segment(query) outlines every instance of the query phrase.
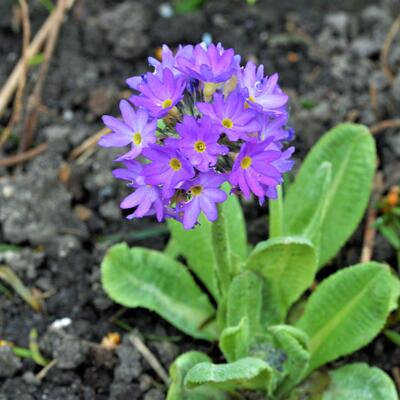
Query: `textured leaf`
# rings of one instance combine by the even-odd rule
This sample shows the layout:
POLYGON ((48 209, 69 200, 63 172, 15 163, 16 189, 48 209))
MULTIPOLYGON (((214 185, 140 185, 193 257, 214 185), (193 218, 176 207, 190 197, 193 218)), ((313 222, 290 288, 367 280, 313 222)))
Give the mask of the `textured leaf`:
POLYGON ((398 400, 398 397, 395 386, 389 376, 383 371, 374 367, 370 367, 364 363, 353 363, 330 372, 331 383, 322 396, 322 400, 398 400))
POLYGON ((392 274, 392 294, 390 304, 390 311, 393 311, 397 309, 399 305, 400 289, 400 281, 398 277, 396 275, 392 274))
POLYGON ((310 356, 308 349, 308 337, 304 332, 294 327, 287 325, 278 325, 276 326, 272 326, 267 330, 274 335, 277 345, 283 351, 286 356, 285 369, 286 375, 283 380, 279 385, 278 392, 281 397, 292 389, 295 385, 301 381, 307 369, 310 356))
POLYGON ((187 374, 185 378, 185 386, 191 388, 206 384, 217 387, 221 387, 228 391, 234 388, 258 389, 270 392, 271 377, 273 373, 272 369, 267 363, 260 359, 251 357, 246 357, 232 363, 224 364, 214 364, 206 362, 195 365, 187 374))
POLYGON ((311 284, 315 275, 317 264, 315 252, 310 242, 301 238, 288 237, 273 239, 259 243, 250 255, 246 263, 246 268, 256 271, 264 277, 266 282, 266 306, 268 315, 266 319, 271 323, 281 323, 283 322, 290 307, 302 294, 311 284))
POLYGON ((156 312, 180 330, 194 337, 212 340, 217 337, 215 324, 209 323, 215 315, 215 311, 207 297, 198 287, 189 273, 183 265, 171 258, 159 252, 142 248, 130 248, 124 243, 113 246, 106 255, 102 264, 102 281, 104 289, 111 298, 118 303, 128 307, 143 307, 156 312))
POLYGON ((229 289, 227 303, 227 317, 226 326, 235 326, 239 324, 244 316, 248 321, 250 332, 255 333, 261 330, 260 322, 263 298, 262 287, 263 279, 251 271, 245 271, 233 279, 229 289))
MULTIPOLYGON (((212 243, 211 224, 202 214, 199 219, 199 224, 194 229, 186 231, 180 223, 169 219, 169 225, 174 245, 178 246, 180 254, 186 259, 191 269, 198 277, 213 295, 215 299, 218 299, 218 291, 217 282, 215 274, 215 258, 213 252, 212 243)), ((234 196, 229 196, 228 200, 220 206, 224 209, 228 232, 228 236, 230 247, 242 260, 247 256, 247 240, 245 223, 242 210, 238 199, 234 196)))
POLYGON ((190 351, 179 356, 170 367, 171 384, 168 391, 167 400, 216 400, 225 399, 226 397, 224 393, 215 389, 204 387, 196 388, 192 390, 185 388, 183 383, 186 373, 195 365, 202 362, 211 362, 210 358, 205 354, 197 351, 190 351))
POLYGON ((363 215, 369 199, 376 162, 375 144, 367 128, 361 125, 347 123, 339 125, 330 131, 315 145, 306 158, 293 184, 290 188, 284 203, 284 226, 288 235, 300 235, 313 219, 314 214, 319 211, 316 205, 320 204, 321 186, 315 186, 317 171, 324 162, 329 162, 333 168, 329 190, 325 192, 326 212, 323 224, 319 252, 319 264, 323 265, 335 255, 355 230, 363 215))
POLYGON ((244 316, 237 326, 230 326, 224 329, 221 334, 220 339, 219 346, 225 357, 227 361, 232 362, 245 357, 249 356, 250 338, 250 332, 248 318, 244 316))
POLYGON ((340 270, 323 281, 309 299, 303 315, 296 325, 308 334, 310 341, 309 348, 311 356, 309 372, 321 365, 334 360, 339 357, 355 351, 369 343, 382 329, 386 320, 389 310, 393 281, 388 267, 383 264, 371 262, 370 263, 360 264, 340 270))

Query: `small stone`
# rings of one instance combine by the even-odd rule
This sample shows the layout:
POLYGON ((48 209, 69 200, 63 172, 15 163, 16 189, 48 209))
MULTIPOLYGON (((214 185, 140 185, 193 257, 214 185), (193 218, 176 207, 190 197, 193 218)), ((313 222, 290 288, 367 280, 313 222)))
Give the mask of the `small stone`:
POLYGON ((159 7, 159 13, 161 17, 166 18, 170 18, 173 16, 174 12, 172 7, 171 4, 167 3, 162 3, 159 7))
POLYGON ((73 336, 68 335, 63 338, 59 347, 54 350, 53 355, 57 360, 57 367, 61 369, 74 369, 84 362, 88 351, 88 346, 78 338, 73 336))
POLYGON ((22 364, 20 360, 13 352, 11 347, 6 345, 0 347, 0 378, 9 378, 15 375, 21 368, 22 364))
POLYGON ((119 362, 117 367, 114 372, 114 377, 115 381, 131 382, 134 378, 138 378, 142 372, 142 366, 140 361, 141 357, 140 353, 137 350, 130 342, 126 334, 123 339, 123 343, 116 349, 116 353, 118 357, 119 362))
POLYGON ((124 382, 115 382, 111 384, 110 391, 109 400, 125 400, 127 399, 132 400, 137 400, 141 399, 138 385, 130 384, 128 384, 124 382))
POLYGON ((2 193, 5 198, 9 198, 13 196, 14 192, 14 188, 13 187, 9 185, 5 185, 2 190, 2 193))
POLYGON ((100 116, 109 112, 113 105, 118 94, 113 87, 97 87, 90 93, 89 100, 89 108, 92 113, 96 116, 100 116))
POLYGON ((360 37, 353 41, 351 48, 354 54, 360 57, 370 57, 380 53, 381 46, 382 44, 367 37, 360 37))
POLYGON ((382 28, 385 28, 390 25, 391 19, 388 13, 383 7, 375 5, 371 5, 365 8, 361 14, 361 19, 363 24, 370 29, 375 25, 381 25, 382 28))
POLYGON ((336 13, 327 15, 325 19, 325 22, 328 27, 332 29, 333 32, 341 36, 346 37, 349 31, 350 19, 349 15, 343 12, 338 12, 336 13))
POLYGON ((159 390, 154 388, 147 392, 145 396, 144 395, 144 400, 161 400, 165 399, 165 394, 159 390))
POLYGON ((25 383, 32 385, 36 385, 34 386, 40 385, 40 381, 32 371, 27 371, 23 374, 22 379, 23 379, 25 383))
POLYGON ((118 203, 113 200, 111 200, 101 205, 99 211, 102 216, 107 220, 112 221, 119 221, 121 218, 121 212, 119 208, 118 203))
POLYGON ((149 390, 153 384, 153 379, 150 375, 144 374, 142 375, 141 375, 139 380, 140 386, 141 391, 145 391, 144 392, 149 390))
POLYGON ((87 221, 91 218, 93 214, 91 210, 87 207, 83 205, 79 204, 75 206, 73 212, 74 210, 75 215, 82 221, 87 221))

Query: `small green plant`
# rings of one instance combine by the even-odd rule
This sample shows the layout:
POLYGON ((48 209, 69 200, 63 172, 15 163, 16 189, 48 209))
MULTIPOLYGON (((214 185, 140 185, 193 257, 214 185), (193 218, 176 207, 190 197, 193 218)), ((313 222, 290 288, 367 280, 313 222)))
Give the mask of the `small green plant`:
POLYGON ((171 239, 164 253, 139 247, 130 248, 125 244, 117 244, 108 251, 102 264, 102 281, 105 290, 113 300, 127 307, 144 307, 157 313, 183 332, 195 338, 218 342, 226 362, 214 363, 207 354, 191 351, 179 356, 170 368, 171 383, 167 400, 228 399, 231 394, 239 398, 242 390, 255 390, 264 392, 267 399, 321 399, 325 400, 376 399, 394 400, 398 398, 393 382, 383 371, 362 363, 350 364, 327 372, 319 368, 368 344, 383 328, 390 312, 396 308, 400 291, 399 281, 387 265, 371 262, 345 267, 316 284, 316 273, 334 257, 357 227, 365 211, 370 194, 376 159, 374 141, 364 125, 342 124, 328 132, 310 152, 284 198, 280 194, 277 200, 270 200, 270 238, 251 249, 247 242, 244 218, 237 198, 233 196, 219 206, 219 219, 212 224, 202 216, 194 229, 188 231, 178 222, 170 220, 171 239), (203 283, 204 292, 196 283, 191 274, 203 283), (180 255, 187 264, 175 260, 180 255))

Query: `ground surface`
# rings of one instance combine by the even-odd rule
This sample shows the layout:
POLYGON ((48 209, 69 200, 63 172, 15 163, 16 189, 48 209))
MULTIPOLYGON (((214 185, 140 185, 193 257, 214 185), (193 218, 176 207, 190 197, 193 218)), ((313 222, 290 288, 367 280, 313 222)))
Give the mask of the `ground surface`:
MULTIPOLYGON (((44 111, 41 116, 36 143, 48 142, 49 150, 19 169, 0 169, 0 242, 18 245, 19 251, 0 252, 0 262, 10 265, 26 284, 47 294, 44 313, 34 313, 18 296, 0 294, 0 337, 27 348, 31 328, 38 329, 43 355, 59 361, 40 382, 34 375, 41 369, 28 359, 20 360, 12 355, 7 347, 0 348, 0 400, 150 399, 164 399, 165 388, 146 362, 129 342, 125 330, 115 324, 119 320, 133 326, 143 335, 144 340, 166 368, 177 355, 192 347, 216 353, 212 346, 186 338, 152 313, 140 310, 130 310, 118 316, 120 308, 105 297, 99 282, 99 264, 109 244, 124 240, 130 244, 162 249, 168 239, 166 229, 150 220, 127 222, 121 215, 118 206, 127 189, 111 177, 112 152, 95 148, 67 166, 65 162, 72 149, 102 127, 98 117, 104 113, 116 113, 125 78, 146 70, 146 57, 162 44, 197 43, 206 31, 227 47, 233 46, 246 59, 254 59, 265 65, 268 73, 278 71, 283 86, 291 96, 291 123, 296 128, 297 168, 310 147, 325 130, 344 120, 352 119, 370 126, 382 120, 398 116, 400 104, 400 74, 392 85, 380 67, 379 56, 384 39, 399 9, 397 1, 291 1, 259 0, 253 8, 238 0, 210 1, 203 9, 190 14, 164 18, 159 13, 159 1, 141 1, 79 0, 64 25, 45 88, 44 111), (100 341, 109 331, 119 331, 123 337, 123 343, 114 354, 98 348, 100 341), (50 328, 53 321, 68 317, 72 322, 63 329, 50 328)), ((4 82, 19 56, 21 35, 12 24, 11 0, 1 0, 0 8, 0 85, 4 82)), ((386 188, 399 181, 400 132, 388 129, 377 136, 378 151, 386 188)), ((390 373, 399 361, 400 351, 382 337, 352 357, 382 367, 390 373)), ((245 205, 250 240, 253 244, 266 237, 266 211, 251 203, 245 205)), ((362 232, 362 226, 330 266, 329 271, 359 261, 362 232)), ((378 260, 395 263, 394 253, 382 238, 378 236, 374 257, 378 260)), ((38 1, 31 1, 31 16, 34 30, 46 19, 47 10, 38 1)), ((392 71, 400 71, 400 39, 392 47, 389 61, 392 71)), ((17 129, 0 157, 12 154, 21 131, 17 129)))

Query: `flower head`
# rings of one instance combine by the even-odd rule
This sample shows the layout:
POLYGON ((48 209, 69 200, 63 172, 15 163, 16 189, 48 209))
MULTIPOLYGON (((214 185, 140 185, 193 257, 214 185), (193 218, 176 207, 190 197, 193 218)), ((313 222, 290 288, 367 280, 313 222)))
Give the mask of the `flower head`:
POLYGON ((164 117, 183 97, 183 93, 185 86, 185 80, 181 77, 175 77, 170 69, 167 68, 163 70, 163 75, 161 78, 151 73, 146 73, 145 82, 139 84, 137 88, 141 93, 140 95, 135 95, 131 96, 130 100, 135 106, 144 107, 149 111, 150 115, 157 118, 164 117))
POLYGON ((209 221, 216 221, 218 214, 216 204, 223 202, 227 199, 227 195, 220 187, 226 179, 225 174, 216 174, 212 172, 202 173, 194 180, 186 183, 185 188, 190 198, 190 199, 183 207, 183 224, 186 229, 192 228, 196 223, 200 213, 203 211, 209 221))
POLYGON ((198 109, 205 115, 210 117, 219 133, 225 133, 231 141, 237 141, 238 139, 242 139, 246 141, 251 140, 257 140, 257 136, 256 133, 260 130, 260 125, 256 118, 256 113, 252 110, 244 108, 244 99, 242 95, 239 91, 232 91, 226 99, 221 93, 216 93, 213 97, 213 103, 208 103, 206 102, 197 104, 198 109))
POLYGON ((269 77, 264 77, 264 66, 260 65, 257 69, 253 62, 249 61, 244 68, 241 69, 238 75, 239 82, 242 88, 247 89, 247 106, 261 111, 272 112, 283 112, 282 107, 288 102, 288 96, 284 94, 278 85, 278 74, 274 74, 269 77))
POLYGON ((142 108, 135 111, 132 107, 125 99, 120 102, 120 109, 122 116, 122 121, 109 115, 103 116, 103 123, 113 131, 99 139, 99 145, 105 147, 122 147, 131 144, 131 150, 122 157, 126 159, 132 159, 136 157, 141 153, 142 149, 146 147, 151 143, 155 143, 156 140, 155 133, 157 121, 149 118, 148 112, 142 108))
POLYGON ((191 116, 185 116, 182 123, 176 124, 176 129, 181 138, 178 139, 172 138, 165 141, 166 146, 167 145, 181 150, 184 155, 189 159, 192 165, 200 171, 207 172, 211 166, 215 166, 218 156, 223 154, 227 154, 230 149, 226 146, 218 144, 219 134, 210 118, 205 116, 198 120, 191 116))
POLYGON ((224 49, 221 44, 215 45, 211 44, 206 48, 201 44, 199 44, 194 47, 193 53, 189 56, 186 54, 178 54, 176 58, 177 68, 188 76, 204 82, 214 83, 218 83, 226 81, 232 76, 239 61, 237 57, 235 57, 233 49, 224 49))
POLYGON ((163 190, 162 194, 167 198, 173 197, 174 189, 179 188, 183 182, 194 177, 195 173, 194 169, 187 158, 178 150, 164 146, 156 145, 152 145, 151 147, 145 150, 144 155, 152 162, 144 166, 143 173, 146 183, 152 185, 163 185, 163 190))
POLYGON ((175 54, 166 45, 162 46, 162 60, 148 58, 153 71, 140 76, 129 78, 127 82, 137 92, 130 98, 130 102, 122 101, 120 105, 122 120, 109 116, 104 116, 103 121, 113 132, 100 140, 100 145, 120 147, 130 145, 130 150, 115 161, 123 161, 124 167, 115 169, 113 173, 116 178, 125 180, 132 191, 121 203, 121 208, 134 210, 127 218, 139 218, 149 215, 156 215, 158 222, 169 217, 182 223, 187 230, 196 226, 200 214, 204 213, 208 220, 215 221, 218 215, 218 204, 226 201, 228 195, 220 186, 225 182, 231 185, 231 195, 241 193, 248 198, 253 193, 262 204, 264 199, 277 197, 276 187, 284 181, 282 175, 291 169, 293 148, 286 149, 286 143, 293 138, 293 130, 287 127, 288 114, 286 109, 287 97, 279 87, 277 73, 265 78, 263 66, 257 68, 251 61, 242 69, 239 64, 241 58, 231 49, 225 50, 221 44, 206 46, 202 44, 194 46, 180 46, 175 54))
POLYGON ((238 186, 246 198, 250 198, 250 193, 253 193, 262 200, 266 194, 266 188, 271 187, 275 187, 283 182, 282 173, 288 171, 292 165, 292 160, 289 165, 286 156, 292 153, 292 149, 289 153, 285 154, 280 151, 277 145, 273 141, 272 137, 260 143, 248 143, 244 144, 236 159, 229 176, 229 180, 232 185, 238 186))
MULTIPOLYGON (((161 57, 162 57, 160 61, 153 57, 149 57, 148 60, 149 64, 155 68, 153 74, 159 76, 157 77, 162 78, 164 69, 168 69, 173 72, 174 77, 184 75, 177 67, 177 63, 176 61, 177 57, 182 57, 191 58, 193 51, 193 45, 179 46, 179 47, 175 56, 172 51, 165 43, 162 47, 161 57)), ((133 89, 138 90, 138 86, 146 81, 145 75, 140 75, 131 77, 126 80, 127 85, 133 89)))

